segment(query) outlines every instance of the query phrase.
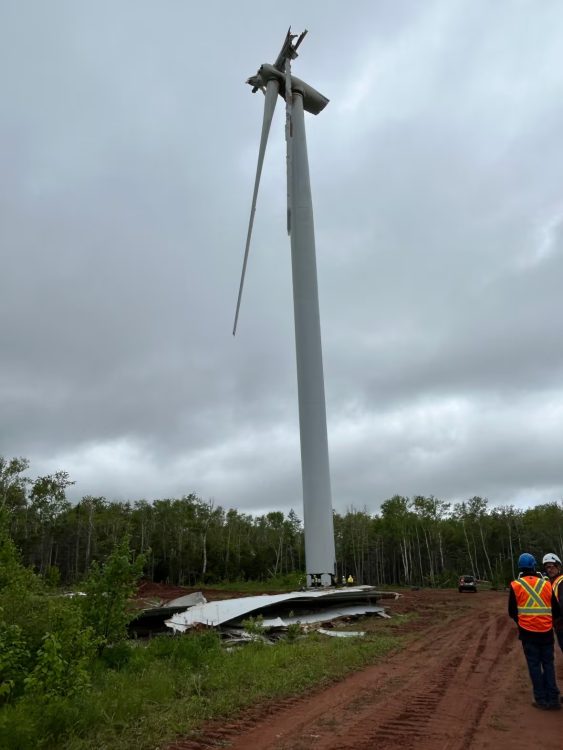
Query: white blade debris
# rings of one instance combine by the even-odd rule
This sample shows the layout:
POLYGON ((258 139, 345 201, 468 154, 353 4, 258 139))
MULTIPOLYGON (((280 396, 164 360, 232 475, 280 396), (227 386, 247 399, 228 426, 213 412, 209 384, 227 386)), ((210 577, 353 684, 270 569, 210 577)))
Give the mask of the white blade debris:
POLYGON ((207 599, 205 597, 202 592, 197 591, 193 593, 185 595, 181 597, 168 601, 166 606, 171 607, 176 607, 181 606, 190 607, 200 605, 207 603, 207 599))
POLYGON ((193 606, 187 611, 175 614, 164 623, 176 632, 184 632, 197 624, 215 627, 236 622, 258 613, 266 615, 270 613, 273 627, 279 626, 280 609, 284 611, 280 614, 284 625, 293 622, 316 622, 328 620, 348 614, 345 610, 353 609, 349 614, 360 614, 371 612, 385 616, 383 608, 374 606, 375 601, 383 594, 370 586, 359 586, 340 589, 300 591, 274 595, 261 595, 211 602, 198 606, 193 606), (304 609, 303 613, 299 615, 299 608, 304 609))
POLYGON ((328 636, 344 638, 363 637, 366 635, 365 631, 343 631, 327 630, 322 628, 318 628, 317 632, 328 636))
MULTIPOLYGON (((282 627, 297 623, 308 624, 327 621, 341 617, 350 617, 359 616, 367 614, 376 614, 384 618, 391 618, 385 611, 383 607, 365 604, 346 607, 328 608, 315 613, 307 613, 300 615, 287 616, 274 618, 264 618, 262 622, 263 627, 282 627)), ((238 622, 233 624, 242 624, 238 622)))

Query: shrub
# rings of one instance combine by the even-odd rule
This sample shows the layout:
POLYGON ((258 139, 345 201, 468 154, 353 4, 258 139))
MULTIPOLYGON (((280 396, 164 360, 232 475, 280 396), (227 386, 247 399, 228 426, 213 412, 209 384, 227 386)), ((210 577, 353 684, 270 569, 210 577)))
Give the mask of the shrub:
POLYGON ((0 705, 18 696, 23 690, 23 681, 29 667, 31 656, 21 629, 18 625, 10 625, 0 620, 0 705))
POLYGON ((8 623, 20 625, 23 630, 28 630, 30 623, 30 607, 35 596, 43 591, 41 580, 33 572, 22 565, 19 553, 14 543, 8 534, 0 517, 0 607, 2 611, 1 617, 8 623))
POLYGON ((264 619, 262 615, 258 615, 257 617, 250 617, 242 621, 243 626, 245 631, 251 635, 256 636, 261 636, 264 634, 265 630, 263 623, 263 619, 264 619))
POLYGON ((83 691, 89 684, 88 668, 94 654, 97 643, 92 629, 84 625, 82 612, 76 601, 46 593, 42 580, 21 564, 17 550, 4 528, 0 527, 0 703, 13 702, 24 694, 32 695, 35 701, 62 695, 71 695, 83 691))
POLYGON ((301 633, 301 624, 299 621, 294 623, 290 623, 287 628, 285 639, 289 642, 294 642, 298 638, 301 633))
POLYGON ((94 655, 97 643, 91 628, 83 627, 81 610, 72 604, 57 609, 57 617, 64 613, 64 618, 55 628, 44 635, 41 647, 37 653, 34 666, 29 676, 24 679, 25 692, 37 697, 48 698, 75 695, 84 691, 90 686, 89 666, 94 655))
POLYGON ((128 605, 128 600, 135 591, 136 583, 142 572, 145 557, 139 556, 134 560, 129 545, 129 541, 127 537, 114 548, 103 566, 94 561, 84 585, 86 596, 80 598, 85 621, 92 629, 98 641, 98 652, 101 653, 108 644, 114 644, 127 638, 127 625, 134 616, 128 605))

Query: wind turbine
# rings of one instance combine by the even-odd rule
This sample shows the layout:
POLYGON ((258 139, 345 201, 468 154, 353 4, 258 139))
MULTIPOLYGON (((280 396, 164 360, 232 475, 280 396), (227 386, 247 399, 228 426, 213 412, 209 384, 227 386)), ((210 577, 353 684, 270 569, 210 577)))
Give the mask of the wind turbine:
POLYGON ((289 29, 280 52, 274 64, 263 64, 255 75, 248 79, 254 93, 260 89, 265 95, 263 122, 249 224, 233 330, 235 336, 239 314, 261 174, 270 127, 278 95, 282 96, 286 103, 287 180, 287 227, 291 242, 294 311, 302 472, 306 572, 308 586, 333 584, 335 573, 335 553, 321 340, 313 214, 304 118, 304 111, 317 115, 325 108, 329 100, 308 84, 291 75, 291 61, 297 57, 297 50, 308 31, 297 36, 289 29))

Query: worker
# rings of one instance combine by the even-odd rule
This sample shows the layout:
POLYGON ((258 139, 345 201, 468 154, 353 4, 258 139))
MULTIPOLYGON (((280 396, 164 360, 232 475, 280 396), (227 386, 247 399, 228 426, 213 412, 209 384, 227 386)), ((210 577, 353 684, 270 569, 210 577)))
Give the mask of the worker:
POLYGON ((354 579, 352 575, 350 573, 347 578, 347 583, 349 586, 353 585, 354 581, 354 579))
POLYGON ((548 553, 544 555, 542 562, 545 572, 552 585, 553 593, 558 603, 561 612, 560 616, 554 618, 554 629, 560 649, 563 653, 563 587, 561 583, 563 579, 561 559, 554 553, 548 553))
POLYGON ((519 577, 511 582, 508 607, 509 616, 517 622, 519 634, 533 687, 534 700, 532 705, 538 709, 551 710, 561 710, 559 691, 555 678, 554 655, 553 618, 559 615, 559 607, 553 593, 550 581, 539 576, 536 572, 536 561, 532 554, 522 553, 518 559, 519 577))

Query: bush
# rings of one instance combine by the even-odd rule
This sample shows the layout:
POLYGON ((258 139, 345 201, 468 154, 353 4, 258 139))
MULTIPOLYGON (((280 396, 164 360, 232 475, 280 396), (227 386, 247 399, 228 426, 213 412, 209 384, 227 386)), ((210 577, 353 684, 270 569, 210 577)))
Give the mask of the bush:
POLYGON ((127 626, 135 614, 128 606, 128 601, 134 592, 144 565, 144 556, 139 556, 134 560, 129 545, 129 541, 126 537, 122 542, 118 544, 103 565, 94 562, 84 585, 85 597, 80 598, 85 621, 92 629, 98 641, 98 652, 102 653, 106 646, 127 639, 127 626))
POLYGON ((72 695, 83 691, 89 684, 88 668, 94 654, 97 643, 91 628, 85 626, 81 610, 76 601, 48 594, 41 579, 21 564, 17 550, 4 528, 0 528, 0 703, 14 702, 25 694, 32 696, 35 702, 62 695, 72 695))
POLYGON ((24 567, 21 563, 19 554, 14 543, 8 534, 0 518, 0 600, 1 618, 12 625, 19 625, 22 629, 27 631, 31 623, 32 615, 30 610, 34 597, 43 592, 41 580, 30 570, 24 567))
POLYGON ((0 705, 16 697, 23 692, 24 679, 30 664, 31 656, 21 629, 18 625, 10 625, 0 620, 0 705))
POLYGON ((261 636, 265 634, 265 629, 263 623, 264 618, 261 614, 256 617, 250 617, 242 621, 243 626, 245 631, 249 634, 253 636, 261 636))
POLYGON ((97 641, 91 628, 83 626, 81 610, 72 602, 64 602, 63 606, 56 607, 53 619, 55 627, 44 635, 41 647, 38 651, 33 669, 25 681, 25 693, 40 697, 66 696, 80 694, 90 686, 89 666, 95 653, 97 641), (61 618, 57 624, 57 618, 61 618))
POLYGON ((301 634, 302 630, 301 624, 299 621, 294 623, 290 623, 287 628, 285 639, 289 642, 295 642, 301 634))

